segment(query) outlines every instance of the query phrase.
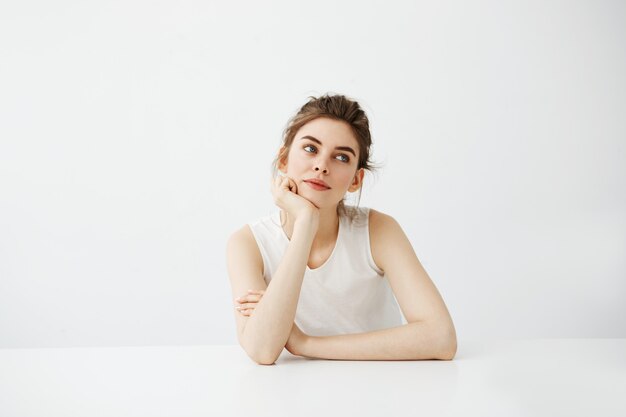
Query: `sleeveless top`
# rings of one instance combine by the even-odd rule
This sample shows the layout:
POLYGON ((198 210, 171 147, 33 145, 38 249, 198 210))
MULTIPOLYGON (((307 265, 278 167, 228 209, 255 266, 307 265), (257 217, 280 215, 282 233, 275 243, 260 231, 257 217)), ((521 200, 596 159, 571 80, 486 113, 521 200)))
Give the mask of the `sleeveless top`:
MULTIPOLYGON (((326 336, 374 331, 401 325, 405 322, 396 299, 383 272, 374 263, 371 253, 369 235, 369 208, 355 207, 345 208, 355 210, 356 216, 352 221, 347 217, 339 215, 339 232, 335 246, 330 256, 323 265, 313 269, 306 266, 295 317, 295 323, 304 333, 313 336, 326 336)), ((280 209, 276 209, 273 213, 248 224, 251 229, 263 259, 263 277, 268 286, 279 265, 290 242, 281 225, 280 209)))

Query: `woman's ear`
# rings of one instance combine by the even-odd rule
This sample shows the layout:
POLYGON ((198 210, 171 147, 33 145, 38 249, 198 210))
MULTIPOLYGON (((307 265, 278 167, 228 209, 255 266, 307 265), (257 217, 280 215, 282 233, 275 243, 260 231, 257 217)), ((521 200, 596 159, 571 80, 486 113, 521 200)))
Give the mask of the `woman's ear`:
POLYGON ((286 173, 287 165, 287 153, 285 146, 282 146, 279 151, 278 154, 278 168, 280 172, 286 173), (284 156, 283 154, 285 151, 284 156), (282 154, 283 156, 281 157, 282 154))
POLYGON ((364 169, 362 168, 358 170, 357 171, 353 180, 348 190, 350 192, 354 192, 358 190, 362 185, 364 174, 364 169))

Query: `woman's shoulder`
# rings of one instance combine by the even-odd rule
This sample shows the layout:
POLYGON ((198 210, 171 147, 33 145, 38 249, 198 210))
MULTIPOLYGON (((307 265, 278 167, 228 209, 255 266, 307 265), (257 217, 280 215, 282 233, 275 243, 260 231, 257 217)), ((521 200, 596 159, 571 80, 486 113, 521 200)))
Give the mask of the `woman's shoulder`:
POLYGON ((371 234, 372 229, 378 230, 395 221, 391 215, 369 207, 347 206, 345 212, 345 216, 350 220, 353 225, 369 226, 371 234))
POLYGON ((368 208, 369 216, 370 228, 374 227, 375 228, 379 229, 391 223, 397 223, 394 218, 390 215, 381 211, 372 208, 368 208))
POLYGON ((229 241, 234 241, 247 246, 257 246, 257 236, 266 234, 265 229, 269 230, 276 221, 276 219, 281 220, 277 212, 271 212, 271 213, 256 217, 256 218, 244 224, 239 228, 232 232, 229 237, 229 241))
POLYGON ((254 236, 252 229, 249 224, 245 224, 232 232, 229 236, 227 241, 229 245, 235 243, 233 244, 242 245, 240 244, 248 245, 255 241, 254 236))
POLYGON ((380 269, 385 270, 385 266, 387 261, 387 257, 393 255, 393 249, 399 241, 398 239, 402 239, 403 232, 399 224, 393 216, 378 210, 369 209, 369 231, 370 245, 373 259, 380 269))
POLYGON ((381 211, 373 209, 369 209, 369 224, 370 240, 375 240, 382 241, 383 244, 390 243, 389 240, 398 235, 401 230, 401 227, 394 217, 381 211))
POLYGON ((243 226, 233 232, 229 237, 227 241, 227 256, 235 256, 233 255, 248 257, 253 264, 257 267, 263 268, 263 262, 261 252, 252 230, 249 224, 244 224, 243 226))
POLYGON ((260 215, 247 222, 233 233, 245 238, 250 241, 267 237, 275 237, 277 231, 282 228, 280 216, 280 211, 276 210, 260 215))

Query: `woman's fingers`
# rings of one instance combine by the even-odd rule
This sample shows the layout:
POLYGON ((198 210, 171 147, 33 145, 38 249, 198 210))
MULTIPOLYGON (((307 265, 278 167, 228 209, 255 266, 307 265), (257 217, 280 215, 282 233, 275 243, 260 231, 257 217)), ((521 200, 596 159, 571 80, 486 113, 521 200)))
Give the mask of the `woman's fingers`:
POLYGON ((240 303, 250 301, 257 302, 262 298, 263 294, 258 294, 250 293, 248 294, 240 297, 235 300, 240 303))
POLYGON ((259 302, 265 293, 265 290, 248 290, 248 294, 238 298, 235 300, 238 304, 236 308, 239 311, 243 311, 256 308, 257 303, 259 302))
POLYGON ((274 195, 279 190, 284 188, 284 183, 286 179, 286 176, 277 175, 271 182, 270 190, 274 195))
POLYGON ((246 308, 242 307, 237 307, 236 310, 242 314, 247 316, 251 314, 255 309, 254 307, 250 307, 246 308))
POLYGON ((262 297, 266 290, 248 290, 248 293, 245 295, 237 298, 236 301, 239 305, 236 307, 237 311, 238 311, 244 315, 249 316, 255 308, 258 302, 262 297))
POLYGON ((248 290, 247 293, 237 298, 240 299, 245 299, 252 296, 253 297, 262 296, 265 292, 265 290, 248 290))
POLYGON ((255 309, 257 304, 265 292, 265 290, 248 290, 248 293, 240 297, 235 300, 238 304, 236 310, 245 316, 249 316, 255 309))
POLYGON ((274 179, 273 187, 280 189, 284 191, 289 191, 297 193, 297 186, 295 182, 289 177, 285 175, 277 175, 274 179))
POLYGON ((254 308, 258 305, 257 304, 256 302, 249 302, 245 303, 240 303, 240 305, 236 307, 241 310, 250 308, 254 308))
POLYGON ((258 303, 250 302, 248 303, 242 303, 239 305, 235 307, 237 311, 244 312, 242 311, 249 310, 253 310, 256 308, 257 304, 258 303))
POLYGON ((290 186, 290 181, 288 177, 284 177, 281 182, 281 188, 286 191, 290 191, 291 187, 290 186))

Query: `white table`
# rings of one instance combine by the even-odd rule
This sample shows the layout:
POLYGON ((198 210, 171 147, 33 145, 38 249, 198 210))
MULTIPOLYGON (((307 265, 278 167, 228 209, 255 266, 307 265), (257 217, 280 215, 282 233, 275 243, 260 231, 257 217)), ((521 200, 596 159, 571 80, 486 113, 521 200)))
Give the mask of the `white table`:
POLYGON ((534 339, 526 340, 459 341, 459 349, 454 361, 340 361, 309 359, 293 356, 285 350, 274 366, 258 365, 251 361, 239 346, 200 346, 19 349, 0 349, 0 416, 5 417, 177 416, 354 416, 471 416, 626 416, 626 339, 534 339))

